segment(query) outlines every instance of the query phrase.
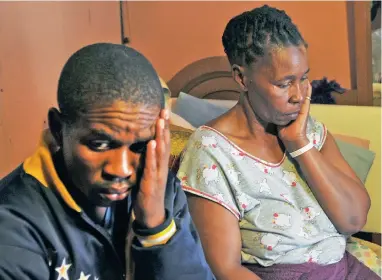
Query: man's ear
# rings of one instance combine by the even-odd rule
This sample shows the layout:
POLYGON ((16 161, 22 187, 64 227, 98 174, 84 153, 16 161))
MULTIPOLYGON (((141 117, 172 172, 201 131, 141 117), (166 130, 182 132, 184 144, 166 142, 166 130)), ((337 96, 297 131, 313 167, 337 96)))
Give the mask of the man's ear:
POLYGON ((56 142, 58 146, 62 147, 62 133, 64 124, 63 121, 62 114, 55 108, 50 108, 48 114, 48 123, 50 131, 56 142))
POLYGON ((248 90, 247 85, 248 83, 246 75, 244 75, 245 72, 244 67, 240 66, 236 64, 233 64, 231 68, 232 72, 232 75, 234 79, 238 84, 242 90, 242 91, 247 92, 248 90))

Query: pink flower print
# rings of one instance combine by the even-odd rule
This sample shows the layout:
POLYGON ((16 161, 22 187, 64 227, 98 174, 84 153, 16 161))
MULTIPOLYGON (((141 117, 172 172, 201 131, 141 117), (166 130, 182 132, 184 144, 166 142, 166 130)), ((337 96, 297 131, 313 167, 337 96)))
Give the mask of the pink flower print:
POLYGON ((244 210, 247 209, 248 205, 249 207, 249 203, 248 199, 244 193, 240 194, 237 198, 237 199, 239 202, 241 206, 244 210))
POLYGON ((306 262, 311 263, 317 263, 318 261, 318 259, 319 255, 323 252, 320 250, 313 250, 305 254, 304 255, 306 262))
POLYGON ((272 223, 277 226, 282 227, 290 227, 291 225, 291 221, 290 223, 291 217, 291 216, 286 214, 278 213, 274 213, 272 223))
POLYGON ((271 167, 268 166, 259 162, 255 162, 255 166, 262 172, 266 174, 273 174, 272 169, 271 171, 271 167))
POLYGON ((317 145, 319 140, 319 135, 317 133, 313 132, 307 135, 309 140, 313 145, 317 145))
POLYGON ((210 147, 215 148, 217 147, 217 142, 215 137, 211 136, 202 136, 202 145, 206 147, 210 147))
POLYGON ((239 150, 234 147, 231 147, 231 155, 237 160, 242 160, 246 154, 243 152, 239 150))
POLYGON ((319 213, 321 212, 317 212, 313 207, 306 207, 301 210, 302 218, 303 220, 310 221, 314 219, 321 214, 319 213))
POLYGON ((284 174, 282 178, 282 179, 288 186, 295 187, 297 186, 297 181, 296 174, 293 172, 286 171, 284 170, 283 172, 284 174))
POLYGON ((206 184, 209 184, 211 182, 218 182, 219 178, 218 177, 218 172, 217 165, 213 164, 210 168, 206 167, 203 170, 203 177, 205 181, 206 184))
POLYGON ((281 239, 280 237, 270 233, 266 233, 262 238, 261 237, 260 244, 264 245, 262 246, 269 251, 271 251, 277 246, 281 239))

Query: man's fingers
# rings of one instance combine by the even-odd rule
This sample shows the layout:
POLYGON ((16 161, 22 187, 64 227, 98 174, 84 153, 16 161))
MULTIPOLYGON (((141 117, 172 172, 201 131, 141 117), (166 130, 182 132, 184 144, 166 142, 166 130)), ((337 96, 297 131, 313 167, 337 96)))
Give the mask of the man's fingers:
POLYGON ((170 142, 170 128, 169 113, 167 109, 162 111, 164 111, 164 121, 165 125, 164 130, 164 139, 166 150, 167 160, 168 162, 168 158, 170 155, 170 149, 171 151, 170 142))
POLYGON ((141 188, 147 186, 145 185, 150 185, 150 184, 154 178, 155 179, 157 175, 157 166, 156 151, 156 147, 157 145, 156 140, 152 140, 148 143, 147 147, 145 160, 145 164, 143 173, 142 182, 145 183, 150 183, 148 184, 144 184, 144 186, 143 187, 141 183, 141 188))
POLYGON ((168 172, 168 165, 170 154, 170 142, 169 119, 169 115, 168 110, 164 109, 161 113, 161 117, 163 117, 158 121, 160 122, 161 136, 161 145, 157 147, 158 151, 157 154, 157 158, 159 182, 158 183, 162 185, 166 183, 168 172))
POLYGON ((157 145, 156 149, 157 167, 159 170, 165 151, 164 134, 164 129, 165 125, 164 120, 165 119, 159 118, 157 122, 156 131, 156 139, 157 145))

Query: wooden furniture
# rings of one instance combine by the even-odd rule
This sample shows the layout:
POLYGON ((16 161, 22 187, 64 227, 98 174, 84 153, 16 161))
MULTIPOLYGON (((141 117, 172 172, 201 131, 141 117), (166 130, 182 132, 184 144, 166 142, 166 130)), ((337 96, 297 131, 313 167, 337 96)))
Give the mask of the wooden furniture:
MULTIPOLYGON (((181 91, 188 93, 199 98, 227 100, 237 100, 240 93, 240 89, 232 77, 230 65, 227 58, 224 56, 215 56, 199 60, 190 64, 177 73, 168 83, 171 90, 171 97, 177 97, 181 91)), ((333 94, 334 97, 338 105, 355 105, 357 102, 357 90, 350 90, 342 94, 333 94)))

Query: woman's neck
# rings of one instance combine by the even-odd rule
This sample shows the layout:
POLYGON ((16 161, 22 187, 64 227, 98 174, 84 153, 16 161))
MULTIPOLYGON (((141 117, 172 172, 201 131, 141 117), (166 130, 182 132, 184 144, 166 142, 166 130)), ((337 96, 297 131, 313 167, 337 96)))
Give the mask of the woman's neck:
MULTIPOLYGON (((249 130, 249 133, 256 138, 272 137, 277 136, 277 129, 275 125, 270 123, 265 122, 258 117, 250 104, 247 93, 241 93, 238 104, 237 109, 237 114, 239 119, 244 119, 246 125, 249 130)), ((243 124, 244 122, 240 121, 243 124)))

